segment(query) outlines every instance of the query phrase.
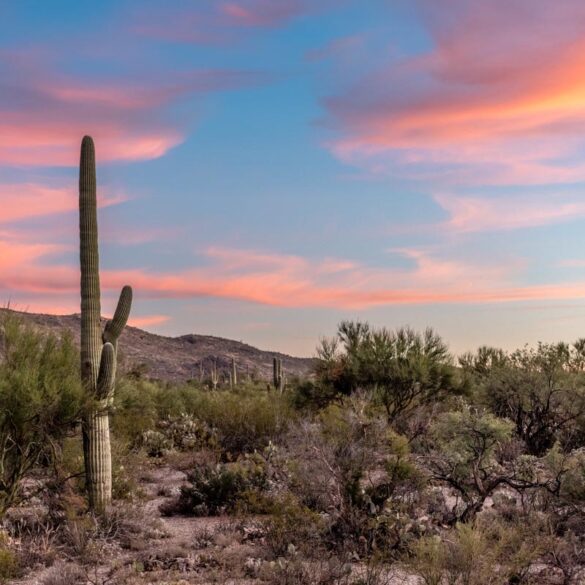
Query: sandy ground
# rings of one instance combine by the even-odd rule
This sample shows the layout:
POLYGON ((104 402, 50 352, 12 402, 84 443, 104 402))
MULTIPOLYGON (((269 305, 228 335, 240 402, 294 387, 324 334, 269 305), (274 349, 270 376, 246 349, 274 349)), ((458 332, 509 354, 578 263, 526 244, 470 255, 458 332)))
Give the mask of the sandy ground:
MULTIPOLYGON (((161 515, 159 507, 176 496, 186 477, 184 473, 167 467, 158 467, 146 472, 140 482, 140 487, 147 497, 140 504, 147 518, 158 519, 164 538, 136 543, 135 550, 125 550, 118 547, 111 549, 103 558, 108 560, 93 567, 88 573, 86 582, 95 585, 116 585, 120 583, 158 583, 162 585, 214 584, 231 585, 251 585, 261 582, 256 575, 264 562, 258 540, 260 533, 258 520, 253 518, 239 519, 228 517, 207 517, 201 518, 176 516, 166 517, 161 515), (138 562, 141 570, 135 570, 138 562), (117 568, 112 575, 112 566, 117 568)), ((25 579, 13 581, 14 585, 66 585, 67 564, 59 560, 54 567, 40 569, 29 574, 25 579), (62 581, 52 580, 59 575, 62 581)), ((418 585, 418 579, 398 571, 394 571, 385 575, 376 585, 418 585)), ((366 577, 365 569, 355 566, 352 571, 357 576, 366 577)))

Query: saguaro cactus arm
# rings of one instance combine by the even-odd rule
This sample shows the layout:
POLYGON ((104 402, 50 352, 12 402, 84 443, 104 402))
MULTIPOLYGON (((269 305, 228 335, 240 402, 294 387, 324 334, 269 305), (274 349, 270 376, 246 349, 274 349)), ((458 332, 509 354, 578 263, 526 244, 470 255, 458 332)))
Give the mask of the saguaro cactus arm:
POLYGON ((133 294, 131 286, 124 286, 121 292, 117 306, 113 317, 106 324, 103 336, 103 341, 115 344, 126 325, 131 309, 133 294))
POLYGON ((114 389, 116 369, 116 351, 114 345, 108 342, 103 345, 96 391, 96 397, 99 399, 107 399, 112 397, 114 389))

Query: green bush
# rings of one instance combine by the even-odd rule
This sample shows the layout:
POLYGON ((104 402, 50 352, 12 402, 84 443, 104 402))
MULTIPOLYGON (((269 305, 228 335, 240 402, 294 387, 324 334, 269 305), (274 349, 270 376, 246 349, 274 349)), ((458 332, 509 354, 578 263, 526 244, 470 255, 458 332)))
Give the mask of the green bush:
POLYGON ((140 445, 145 433, 151 431, 166 433, 162 428, 171 420, 180 434, 178 419, 187 425, 187 417, 191 417, 188 425, 199 425, 202 429, 194 434, 217 433, 217 443, 229 459, 244 453, 265 448, 271 441, 275 442, 287 429, 294 412, 286 397, 254 387, 241 388, 236 391, 225 390, 214 392, 191 386, 172 387, 142 380, 127 379, 123 381, 116 395, 113 422, 114 434, 132 446, 140 445))
POLYGON ((205 448, 215 448, 217 445, 216 432, 204 422, 190 415, 183 413, 178 416, 169 416, 157 422, 156 430, 143 431, 141 445, 150 457, 160 457, 171 450, 190 451, 205 448))
POLYGON ((465 522, 473 519, 481 510, 486 500, 502 485, 508 485, 520 489, 525 485, 522 475, 514 469, 506 469, 503 463, 502 450, 511 440, 513 429, 513 423, 464 404, 461 411, 442 413, 432 425, 426 441, 428 450, 425 461, 435 479, 456 491, 461 497, 463 508, 459 510, 453 510, 453 521, 459 520, 465 522))
POLYGON ((292 410, 285 398, 275 393, 253 390, 254 391, 231 392, 225 391, 212 393, 204 392, 199 392, 193 409, 192 413, 217 431, 220 446, 226 453, 236 456, 240 454, 264 449, 270 442, 276 442, 281 435, 285 432, 292 417, 292 410))
POLYGON ((415 542, 411 548, 411 555, 407 562, 425 585, 440 585, 444 583, 460 583, 468 585, 487 585, 492 584, 538 582, 542 581, 527 581, 530 575, 532 564, 538 561, 545 549, 545 537, 542 521, 524 518, 515 521, 505 522, 493 516, 489 516, 470 524, 459 524, 453 529, 440 535, 424 537, 415 542))
POLYGON ((163 417, 160 413, 160 403, 164 389, 161 384, 140 379, 122 378, 117 384, 114 400, 114 406, 111 417, 113 434, 116 440, 132 447, 137 446, 141 442, 143 434, 148 431, 154 429, 158 420, 163 417))
POLYGON ((18 497, 21 482, 37 464, 54 462, 59 455, 59 446, 63 439, 76 425, 84 406, 84 394, 81 387, 79 372, 79 354, 71 338, 67 336, 61 338, 39 331, 14 314, 5 311, 0 318, 0 431, 0 517, 18 497))
POLYGON ((0 583, 7 583, 19 575, 19 564, 16 556, 13 552, 6 548, 0 548, 0 583))
POLYGON ((292 495, 288 494, 273 503, 270 517, 266 522, 266 543, 275 557, 284 556, 292 551, 301 552, 309 556, 319 554, 327 528, 327 523, 323 517, 302 504, 292 495))
POLYGON ((572 345, 564 343, 545 344, 540 342, 536 348, 525 348, 509 354, 489 348, 482 348, 475 354, 465 354, 460 360, 463 370, 474 382, 478 396, 496 415, 513 421, 517 436, 523 440, 529 453, 536 456, 542 456, 559 440, 566 449, 582 446, 585 426, 585 387, 583 373, 583 345, 582 340, 572 345))
POLYGON ((188 477, 188 484, 182 486, 179 498, 168 506, 164 506, 161 510, 164 514, 170 515, 174 513, 198 516, 213 516, 228 512, 233 512, 240 502, 247 501, 250 492, 264 492, 268 487, 268 478, 266 462, 260 455, 256 455, 243 458, 237 462, 202 466, 195 469, 188 477))
POLYGON ((393 331, 383 328, 375 329, 362 322, 343 322, 339 325, 337 337, 331 340, 322 340, 318 350, 317 375, 318 385, 314 387, 302 387, 300 401, 320 402, 315 390, 320 389, 325 400, 335 396, 350 395, 359 390, 369 390, 375 393, 391 422, 410 413, 422 404, 432 403, 451 394, 462 392, 462 388, 446 344, 431 328, 420 334, 406 327, 393 331))

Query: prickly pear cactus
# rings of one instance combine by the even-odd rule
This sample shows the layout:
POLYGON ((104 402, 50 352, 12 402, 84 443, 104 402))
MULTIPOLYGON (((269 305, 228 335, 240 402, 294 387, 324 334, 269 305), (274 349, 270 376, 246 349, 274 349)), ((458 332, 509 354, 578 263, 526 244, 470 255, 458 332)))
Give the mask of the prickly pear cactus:
POLYGON ((114 316, 106 325, 103 334, 101 328, 101 311, 98 243, 95 149, 92 137, 84 136, 81 147, 79 189, 81 292, 81 376, 84 387, 94 402, 83 422, 83 435, 86 481, 90 505, 95 511, 104 512, 112 500, 112 469, 109 424, 109 410, 114 393, 117 357, 117 341, 125 326, 130 312, 132 300, 132 289, 126 285, 122 290, 114 316))

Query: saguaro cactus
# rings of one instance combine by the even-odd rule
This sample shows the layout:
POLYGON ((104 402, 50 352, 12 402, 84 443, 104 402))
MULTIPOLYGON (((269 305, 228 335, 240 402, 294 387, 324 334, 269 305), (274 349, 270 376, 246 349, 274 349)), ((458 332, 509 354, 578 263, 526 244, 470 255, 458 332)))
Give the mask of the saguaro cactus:
POLYGON ((230 384, 232 388, 236 387, 238 383, 237 371, 236 362, 235 358, 232 358, 231 363, 230 380, 230 384))
POLYGON ((274 388, 281 393, 283 392, 285 384, 285 376, 282 371, 282 359, 274 357, 273 360, 273 380, 274 388))
POLYGON ((125 326, 130 312, 132 300, 132 290, 128 285, 123 288, 112 320, 108 321, 102 334, 99 268, 95 158, 95 150, 92 137, 84 136, 81 147, 79 187, 81 294, 81 376, 84 387, 93 400, 92 407, 83 422, 83 435, 86 481, 90 508, 103 513, 111 502, 112 472, 109 424, 109 409, 112 402, 115 384, 117 357, 117 341, 125 326))
POLYGON ((216 390, 218 385, 219 379, 216 360, 214 359, 211 366, 210 379, 213 391, 214 390, 216 390))

